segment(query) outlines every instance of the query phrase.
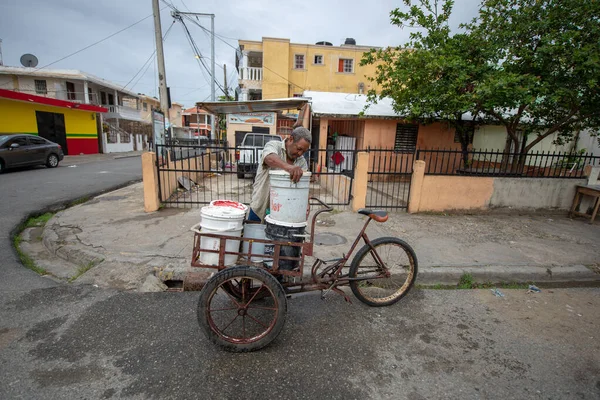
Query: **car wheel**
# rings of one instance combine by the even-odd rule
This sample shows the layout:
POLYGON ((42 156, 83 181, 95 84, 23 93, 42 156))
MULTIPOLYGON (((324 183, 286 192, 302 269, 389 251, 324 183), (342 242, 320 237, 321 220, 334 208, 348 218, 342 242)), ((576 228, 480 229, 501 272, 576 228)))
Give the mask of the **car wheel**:
POLYGON ((47 167, 50 168, 54 168, 58 166, 59 162, 58 156, 55 154, 50 154, 47 159, 46 164, 47 167))

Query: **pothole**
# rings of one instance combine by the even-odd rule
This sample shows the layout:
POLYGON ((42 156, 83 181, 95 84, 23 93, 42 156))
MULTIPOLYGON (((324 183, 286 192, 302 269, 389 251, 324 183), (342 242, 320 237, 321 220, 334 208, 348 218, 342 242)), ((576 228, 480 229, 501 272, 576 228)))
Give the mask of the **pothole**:
POLYGON ((314 243, 317 245, 328 246, 332 246, 339 245, 347 243, 347 239, 340 235, 334 233, 326 232, 321 233, 316 233, 314 237, 314 243))

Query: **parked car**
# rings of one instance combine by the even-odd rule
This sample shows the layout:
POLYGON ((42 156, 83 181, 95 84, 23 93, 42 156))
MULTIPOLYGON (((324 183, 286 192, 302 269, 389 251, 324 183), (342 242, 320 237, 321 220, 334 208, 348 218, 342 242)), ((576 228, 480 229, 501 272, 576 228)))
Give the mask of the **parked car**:
POLYGON ((6 169, 11 168, 38 165, 45 165, 50 168, 55 168, 64 157, 64 154, 61 146, 42 137, 28 134, 12 134, 8 135, 0 135, 0 173, 6 169))
POLYGON ((240 147, 236 149, 235 156, 237 163, 237 177, 242 180, 246 174, 256 175, 258 167, 258 163, 263 149, 266 143, 273 140, 282 141, 281 137, 277 135, 254 133, 249 133, 245 135, 240 147))

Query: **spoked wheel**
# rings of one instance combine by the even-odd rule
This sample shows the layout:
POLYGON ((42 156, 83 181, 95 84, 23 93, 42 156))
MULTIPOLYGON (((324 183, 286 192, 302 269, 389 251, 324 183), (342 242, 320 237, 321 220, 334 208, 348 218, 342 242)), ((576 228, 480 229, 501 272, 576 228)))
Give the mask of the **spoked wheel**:
POLYGON ((48 168, 54 168, 58 166, 59 162, 58 156, 54 154, 50 154, 47 158, 46 165, 48 168))
POLYGON ((351 281, 350 286, 355 296, 362 302, 371 306, 387 306, 398 302, 410 289, 413 285, 417 275, 417 258, 412 248, 405 242, 397 238, 387 237, 375 239, 371 242, 371 246, 365 245, 359 250, 352 262, 349 273, 350 278, 366 278, 362 280, 351 281))
POLYGON ((279 334, 284 326, 287 309, 287 303, 284 290, 280 283, 270 274, 262 269, 248 266, 226 268, 218 273, 209 280, 201 291, 198 306, 198 321, 206 336, 214 343, 229 351, 236 352, 246 352, 260 349, 272 342, 279 334), (236 288, 234 293, 239 293, 239 297, 232 294, 232 288, 236 288))

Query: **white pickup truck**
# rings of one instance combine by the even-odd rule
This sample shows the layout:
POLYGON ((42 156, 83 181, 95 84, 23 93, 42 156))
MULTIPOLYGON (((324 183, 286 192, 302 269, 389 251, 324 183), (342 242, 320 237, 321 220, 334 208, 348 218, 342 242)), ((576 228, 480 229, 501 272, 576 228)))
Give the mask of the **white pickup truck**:
POLYGON ((235 156, 237 164, 237 175, 238 179, 243 179, 247 173, 255 177, 258 167, 258 163, 260 159, 262 150, 267 142, 275 140, 278 141, 282 141, 281 137, 277 135, 254 133, 247 133, 244 138, 240 146, 236 149, 235 156))

